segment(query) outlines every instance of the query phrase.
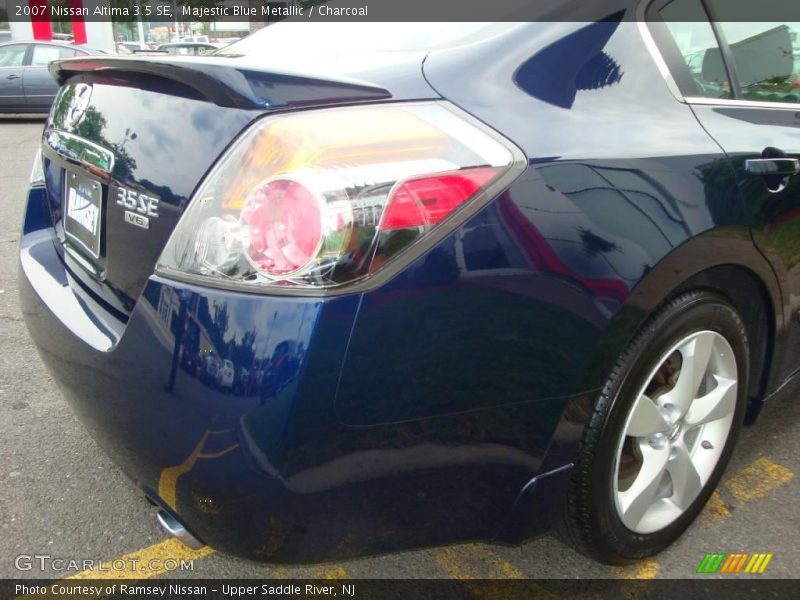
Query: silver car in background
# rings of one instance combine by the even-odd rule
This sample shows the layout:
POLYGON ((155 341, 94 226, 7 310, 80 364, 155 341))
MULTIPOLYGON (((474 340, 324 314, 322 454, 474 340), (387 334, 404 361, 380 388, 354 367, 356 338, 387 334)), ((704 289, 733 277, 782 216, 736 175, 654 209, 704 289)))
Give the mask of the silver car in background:
POLYGON ((59 87, 48 72, 48 64, 54 60, 99 53, 87 47, 55 42, 24 41, 0 43, 0 113, 48 113, 59 87))

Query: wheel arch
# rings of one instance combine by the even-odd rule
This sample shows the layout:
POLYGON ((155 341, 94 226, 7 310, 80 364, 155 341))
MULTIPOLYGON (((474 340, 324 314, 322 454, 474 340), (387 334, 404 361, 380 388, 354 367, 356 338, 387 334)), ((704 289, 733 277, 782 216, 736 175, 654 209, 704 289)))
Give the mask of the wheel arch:
POLYGON ((763 399, 774 385, 771 368, 778 333, 783 325, 782 292, 771 266, 755 246, 748 229, 727 230, 713 230, 689 240, 648 270, 631 292, 622 308, 611 321, 602 338, 587 374, 586 389, 599 388, 607 378, 616 359, 641 328, 659 308, 676 296, 687 291, 704 289, 718 293, 727 299, 742 316, 746 324, 750 346, 749 403, 747 422, 752 423, 758 415, 763 399))

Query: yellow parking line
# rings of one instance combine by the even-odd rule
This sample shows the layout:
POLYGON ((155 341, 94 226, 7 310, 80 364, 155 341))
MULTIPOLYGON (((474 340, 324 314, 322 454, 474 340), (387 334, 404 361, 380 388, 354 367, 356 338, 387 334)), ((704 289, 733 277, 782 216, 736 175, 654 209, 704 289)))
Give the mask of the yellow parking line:
POLYGON ((272 574, 273 578, 278 579, 322 579, 327 580, 346 579, 351 576, 346 569, 340 566, 326 566, 314 568, 304 567, 279 567, 275 568, 272 574))
POLYGON ((702 514, 704 518, 715 521, 727 518, 731 516, 731 510, 718 491, 715 491, 709 499, 702 514))
POLYGON ((525 575, 515 566, 501 557, 491 550, 486 545, 480 544, 470 545, 470 548, 478 558, 482 559, 487 564, 491 566, 494 572, 500 574, 501 577, 511 579, 525 579, 525 575))
POLYGON ((190 549, 176 539, 171 538, 164 541, 122 556, 103 565, 102 570, 98 567, 83 571, 67 578, 68 580, 79 579, 144 579, 161 575, 172 570, 183 562, 201 559, 213 554, 213 549, 206 547, 196 551, 190 549))
MULTIPOLYGON (((435 552, 435 560, 450 578, 460 580, 472 595, 483 600, 506 600, 510 591, 499 582, 486 581, 492 579, 524 579, 525 575, 516 567, 503 559, 483 544, 465 544, 460 546, 444 548, 435 552), (482 578, 484 581, 474 581, 482 578)), ((560 596, 536 585, 536 597, 546 600, 558 600, 560 596)))
POLYGON ((349 576, 348 572, 342 567, 334 567, 332 568, 325 569, 320 573, 319 578, 322 579, 332 580, 335 579, 347 579, 349 576))
POLYGON ((435 557, 436 562, 451 578, 460 580, 497 578, 512 579, 524 579, 525 575, 516 567, 503 559, 484 545, 476 544, 465 544, 457 547, 450 547, 437 551, 435 557), (469 563, 477 563, 481 565, 476 569, 470 567, 469 563))
POLYGON ((659 574, 660 566, 656 560, 650 559, 646 559, 629 566, 621 567, 611 567, 615 576, 622 579, 653 579, 659 574))
POLYGON ((436 552, 435 559, 437 563, 447 574, 451 578, 461 580, 473 578, 478 578, 478 577, 462 570, 461 563, 458 553, 455 548, 446 548, 436 552))
POLYGON ((463 571, 460 565, 461 561, 459 559, 457 551, 453 548, 446 548, 436 552, 435 559, 437 563, 447 574, 452 579, 457 579, 461 580, 466 579, 473 578, 463 571))
MULTIPOLYGON (((459 546, 444 548, 435 552, 434 558, 437 563, 450 578, 459 580, 471 595, 482 600, 505 600, 511 596, 521 594, 543 600, 561 600, 568 598, 528 579, 524 587, 511 587, 503 584, 503 580, 524 580, 528 577, 518 568, 498 555, 485 544, 464 544, 459 546)), ((595 594, 579 593, 568 596, 570 600, 601 600, 595 594)))
POLYGON ((743 502, 749 502, 762 498, 775 489, 789 482, 794 476, 793 472, 787 468, 771 461, 765 457, 761 457, 748 466, 742 469, 739 473, 725 481, 726 486, 736 500, 743 502))
MULTIPOLYGON (((204 558, 214 553, 213 549, 207 547, 197 551, 190 550, 176 539, 170 539, 122 556, 104 564, 102 568, 95 568, 78 573, 65 579, 141 579, 154 577, 168 572, 173 564, 204 558)), ((526 577, 522 571, 482 544, 466 544, 456 547, 445 548, 436 552, 434 561, 452 578, 461 580, 480 579, 522 579, 526 577)), ((724 482, 733 497, 740 502, 749 502, 762 498, 778 487, 787 484, 795 475, 785 467, 761 457, 724 482)), ((350 576, 344 567, 332 566, 320 568, 278 568, 273 572, 276 578, 342 579, 350 576)), ((630 579, 652 579, 659 574, 659 564, 654 560, 646 560, 633 566, 613 569, 618 577, 630 579)), ((714 519, 729 518, 731 509, 716 491, 709 500, 705 512, 714 519)), ((487 600, 502 598, 502 590, 482 582, 471 592, 487 600)), ((205 439, 201 439, 188 461, 200 454, 205 439)), ((542 589, 545 598, 558 598, 557 594, 542 589)), ((772 555, 762 564, 757 566, 762 573, 772 555)))

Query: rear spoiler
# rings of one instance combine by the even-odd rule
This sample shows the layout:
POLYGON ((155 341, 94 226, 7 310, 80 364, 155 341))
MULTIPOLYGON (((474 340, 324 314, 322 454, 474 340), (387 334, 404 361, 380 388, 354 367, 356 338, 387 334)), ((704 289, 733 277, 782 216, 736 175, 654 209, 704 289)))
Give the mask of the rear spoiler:
POLYGON ((245 109, 269 109, 311 106, 343 102, 354 102, 384 100, 392 97, 388 90, 359 81, 340 79, 322 79, 243 67, 235 63, 224 64, 232 59, 212 58, 164 59, 155 57, 133 56, 128 57, 95 55, 86 57, 57 60, 50 64, 49 71, 60 86, 74 76, 95 73, 135 77, 141 75, 160 78, 179 83, 196 91, 209 101, 221 106, 245 109))

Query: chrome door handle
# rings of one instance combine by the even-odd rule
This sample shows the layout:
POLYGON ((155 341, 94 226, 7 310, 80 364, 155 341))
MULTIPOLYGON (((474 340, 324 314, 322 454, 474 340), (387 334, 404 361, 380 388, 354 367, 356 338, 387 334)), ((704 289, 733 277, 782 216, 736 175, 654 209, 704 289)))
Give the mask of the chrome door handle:
POLYGON ((750 174, 758 176, 792 176, 800 173, 800 160, 793 158, 766 158, 762 159, 749 159, 745 161, 745 170, 750 174))
POLYGON ((6 79, 11 80, 18 79, 21 77, 18 75, 12 74, 6 77, 8 78, 6 79))

